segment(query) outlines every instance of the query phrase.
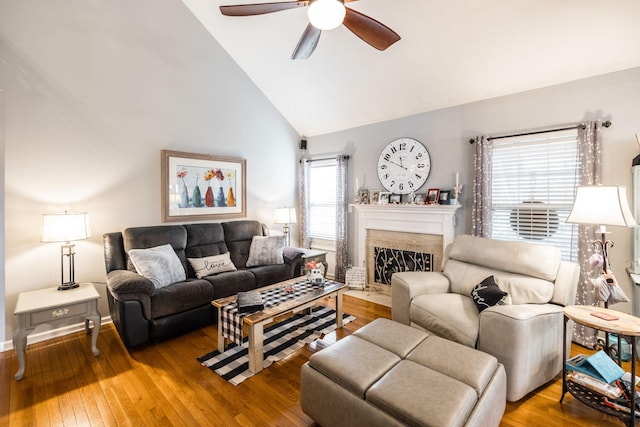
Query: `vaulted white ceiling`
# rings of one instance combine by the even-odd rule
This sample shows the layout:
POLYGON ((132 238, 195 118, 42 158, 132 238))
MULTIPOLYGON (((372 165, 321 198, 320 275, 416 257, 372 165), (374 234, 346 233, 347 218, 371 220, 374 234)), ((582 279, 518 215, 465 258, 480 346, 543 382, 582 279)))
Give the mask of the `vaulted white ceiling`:
POLYGON ((289 58, 308 22, 305 8, 249 17, 226 17, 219 12, 219 5, 265 2, 260 0, 182 0, 199 20, 301 135, 313 136, 485 99, 539 88, 588 77, 640 66, 640 0, 452 0, 365 0, 350 2, 348 6, 378 20, 396 31, 402 39, 385 51, 377 51, 359 39, 343 26, 331 31, 324 31, 314 53, 309 59, 293 61, 289 58))

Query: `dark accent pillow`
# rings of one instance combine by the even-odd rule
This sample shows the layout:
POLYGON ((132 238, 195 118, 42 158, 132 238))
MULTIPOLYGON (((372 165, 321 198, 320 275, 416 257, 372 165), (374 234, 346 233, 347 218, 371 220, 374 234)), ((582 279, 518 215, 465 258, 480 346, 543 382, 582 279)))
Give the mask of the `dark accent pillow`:
POLYGON ((508 294, 499 288, 495 281, 494 276, 489 276, 471 290, 471 296, 480 313, 485 309, 500 303, 508 294))

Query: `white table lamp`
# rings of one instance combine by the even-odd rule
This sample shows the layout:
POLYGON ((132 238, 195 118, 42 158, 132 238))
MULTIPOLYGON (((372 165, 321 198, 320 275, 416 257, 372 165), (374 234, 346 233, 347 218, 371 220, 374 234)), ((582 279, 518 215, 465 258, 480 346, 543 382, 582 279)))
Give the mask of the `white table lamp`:
POLYGON ((75 281, 74 262, 75 248, 75 244, 71 244, 72 241, 86 239, 91 237, 88 213, 69 213, 65 211, 64 213, 57 213, 43 214, 42 223, 41 242, 66 242, 61 247, 61 283, 57 290, 65 290, 75 288, 79 286, 75 281), (68 260, 69 281, 65 281, 64 267, 65 256, 68 260))
POLYGON ((296 212, 295 208, 289 208, 286 207, 282 208, 277 208, 275 211, 275 224, 284 224, 283 228, 283 232, 287 239, 287 246, 290 246, 290 233, 289 224, 293 224, 297 223, 296 216, 296 212))

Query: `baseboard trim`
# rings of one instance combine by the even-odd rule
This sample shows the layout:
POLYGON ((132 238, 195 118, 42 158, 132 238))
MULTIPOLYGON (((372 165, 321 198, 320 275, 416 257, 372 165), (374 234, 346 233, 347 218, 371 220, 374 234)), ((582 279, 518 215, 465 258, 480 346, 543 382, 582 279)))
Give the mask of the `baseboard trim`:
MULTIPOLYGON (((28 335, 27 340, 27 346, 33 344, 51 339, 60 337, 84 330, 84 321, 79 323, 65 326, 58 328, 46 330, 28 335)), ((1 343, 0 353, 7 351, 13 350, 13 340, 9 340, 1 343)), ((102 318, 101 323, 101 327, 112 322, 111 317, 109 316, 102 318)))

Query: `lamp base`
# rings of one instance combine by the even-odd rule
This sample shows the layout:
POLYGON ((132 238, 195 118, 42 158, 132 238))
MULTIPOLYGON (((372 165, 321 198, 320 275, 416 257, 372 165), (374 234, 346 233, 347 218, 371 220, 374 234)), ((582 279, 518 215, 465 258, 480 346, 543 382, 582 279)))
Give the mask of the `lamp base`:
POLYGON ((75 282, 68 282, 61 284, 57 289, 58 291, 62 291, 71 289, 78 288, 79 286, 79 284, 75 282))

